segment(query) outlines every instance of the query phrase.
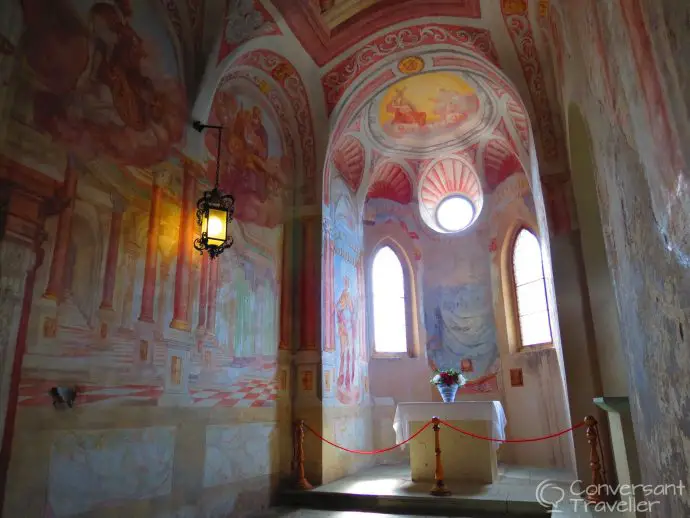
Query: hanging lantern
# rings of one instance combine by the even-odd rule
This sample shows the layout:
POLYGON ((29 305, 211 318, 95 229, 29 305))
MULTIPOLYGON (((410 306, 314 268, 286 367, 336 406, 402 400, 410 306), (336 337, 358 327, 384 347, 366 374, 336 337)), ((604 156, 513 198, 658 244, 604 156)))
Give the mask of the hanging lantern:
POLYGON ((192 126, 200 132, 207 128, 218 129, 218 146, 216 160, 216 176, 215 187, 210 191, 206 191, 197 203, 197 222, 201 228, 201 236, 194 241, 194 247, 202 254, 206 250, 212 260, 233 244, 233 239, 230 228, 234 212, 234 197, 229 194, 223 194, 219 187, 221 139, 222 135, 222 126, 205 125, 196 120, 192 126))

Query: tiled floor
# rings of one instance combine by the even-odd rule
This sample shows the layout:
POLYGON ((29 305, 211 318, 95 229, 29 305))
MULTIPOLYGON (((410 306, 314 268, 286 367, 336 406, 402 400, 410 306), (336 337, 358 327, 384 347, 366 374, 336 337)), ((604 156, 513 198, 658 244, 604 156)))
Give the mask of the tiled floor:
MULTIPOLYGON (((622 514, 593 512, 587 509, 584 502, 571 493, 570 487, 574 477, 564 470, 558 470, 509 466, 500 466, 499 471, 499 481, 490 485, 473 485, 465 483, 447 483, 453 495, 446 497, 432 497, 463 501, 472 500, 473 507, 496 513, 496 518, 505 516, 511 512, 532 508, 542 509, 537 503, 545 501, 554 504, 553 516, 561 518, 581 518, 595 516, 618 517, 622 514), (475 501, 480 501, 479 505, 474 505, 475 501)), ((314 492, 383 496, 388 497, 412 497, 429 498, 430 483, 414 483, 410 476, 409 465, 396 465, 392 466, 379 466, 314 489, 314 492)), ((308 518, 319 516, 337 518, 395 517, 389 513, 385 515, 352 511, 330 511, 274 509, 265 517, 308 518)))
MULTIPOLYGON (((263 379, 252 377, 236 380, 222 390, 214 389, 190 389, 191 406, 202 407, 230 407, 247 408, 266 407, 275 406, 278 389, 277 382, 271 378, 263 379)), ((130 403, 135 402, 142 404, 155 404, 164 392, 163 387, 133 384, 110 387, 91 384, 85 384, 80 387, 76 404, 80 406, 97 406, 126 402, 130 403)), ((49 392, 56 382, 29 380, 20 384, 19 405, 24 406, 47 406, 52 405, 52 399, 49 392)))

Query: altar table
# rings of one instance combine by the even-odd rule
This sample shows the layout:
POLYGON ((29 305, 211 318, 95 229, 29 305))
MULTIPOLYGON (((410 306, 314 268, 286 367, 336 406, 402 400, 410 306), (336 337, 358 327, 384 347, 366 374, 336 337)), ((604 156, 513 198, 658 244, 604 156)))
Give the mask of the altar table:
MULTIPOLYGON (((420 402, 401 403, 397 406, 393 425, 398 443, 402 442, 421 429, 424 424, 436 416, 456 427, 474 434, 497 439, 505 439, 506 418, 502 405, 499 401, 461 401, 452 403, 420 402)), ((464 435, 440 424, 440 448, 445 480, 471 481, 481 483, 493 483, 497 477, 497 450, 501 443, 478 439, 464 435)), ((433 429, 431 425, 410 442, 410 457, 412 481, 433 481, 435 470, 435 446, 433 429)))

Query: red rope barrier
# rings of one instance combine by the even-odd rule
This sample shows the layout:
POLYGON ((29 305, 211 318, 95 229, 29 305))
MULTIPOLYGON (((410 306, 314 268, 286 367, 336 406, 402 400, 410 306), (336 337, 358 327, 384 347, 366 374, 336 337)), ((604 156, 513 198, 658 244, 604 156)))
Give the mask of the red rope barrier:
POLYGON ((305 423, 304 427, 322 441, 338 449, 351 453, 367 455, 374 455, 391 451, 411 441, 433 423, 430 419, 423 427, 410 437, 404 441, 393 446, 383 449, 370 451, 356 450, 346 448, 330 441, 321 436, 308 425, 305 423))
POLYGON ((556 433, 538 437, 525 439, 500 439, 487 437, 479 435, 460 429, 440 419, 440 423, 456 431, 468 436, 475 438, 494 442, 507 443, 523 443, 536 442, 553 438, 566 434, 587 424, 584 421, 565 430, 560 431, 556 433))
MULTIPOLYGON (((474 438, 488 441, 504 443, 523 443, 536 442, 553 438, 560 436, 575 430, 585 425, 585 422, 579 423, 567 429, 548 435, 538 437, 523 439, 500 439, 482 436, 477 434, 460 429, 443 420, 439 420, 440 423, 455 431, 474 438)), ((430 420, 419 430, 406 440, 387 448, 369 451, 349 449, 330 441, 319 434, 313 429, 305 423, 304 427, 319 439, 329 445, 336 448, 350 453, 366 455, 374 455, 384 453, 395 449, 406 444, 415 438, 431 425, 432 421, 430 420)))

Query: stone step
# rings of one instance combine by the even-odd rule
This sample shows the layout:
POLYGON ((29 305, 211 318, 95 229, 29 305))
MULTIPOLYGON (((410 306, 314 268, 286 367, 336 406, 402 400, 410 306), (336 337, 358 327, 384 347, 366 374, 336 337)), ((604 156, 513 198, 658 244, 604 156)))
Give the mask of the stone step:
POLYGON ((465 498, 461 496, 440 497, 428 495, 380 495, 352 494, 320 490, 312 491, 286 490, 279 495, 278 504, 285 507, 328 511, 348 511, 396 514, 410 516, 451 516, 469 518, 490 518, 507 517, 540 518, 550 516, 549 510, 536 502, 520 501, 508 501, 503 498, 465 498))
MULTIPOLYGON (((437 517, 440 515, 397 513, 398 514, 353 511, 349 512, 327 510, 283 507, 269 509, 256 514, 252 514, 247 518, 428 518, 437 517)), ((504 518, 511 515, 493 513, 484 515, 483 518, 504 518)), ((474 518, 466 513, 461 515, 441 515, 443 516, 463 518, 474 518)))

